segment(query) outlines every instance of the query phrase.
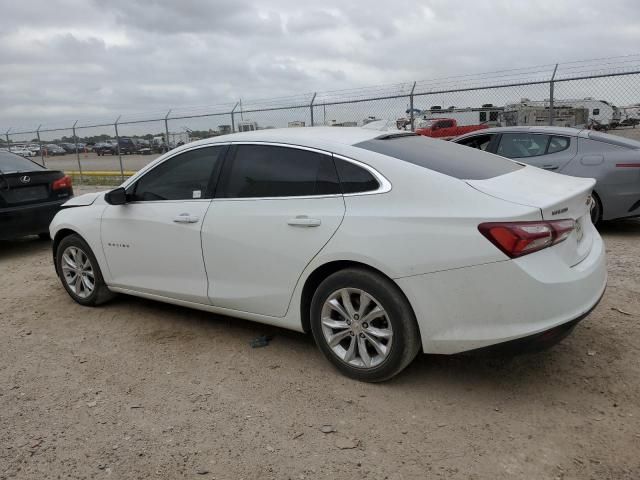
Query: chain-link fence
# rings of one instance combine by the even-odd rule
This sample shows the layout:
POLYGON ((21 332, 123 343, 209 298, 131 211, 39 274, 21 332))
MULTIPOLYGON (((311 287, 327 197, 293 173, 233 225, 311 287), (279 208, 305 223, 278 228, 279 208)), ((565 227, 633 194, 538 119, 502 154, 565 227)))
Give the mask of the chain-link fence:
POLYGON ((175 108, 168 111, 142 114, 125 114, 111 120, 62 122, 58 125, 40 125, 34 128, 6 128, 0 146, 30 156, 48 167, 69 171, 79 182, 117 182, 141 168, 158 155, 190 141, 235 132, 274 128, 321 126, 361 126, 380 120, 389 127, 415 131, 428 136, 445 137, 442 125, 460 127, 459 131, 486 126, 552 125, 595 129, 640 139, 640 95, 640 54, 619 57, 546 65, 356 89, 316 92, 287 97, 204 106, 175 108))

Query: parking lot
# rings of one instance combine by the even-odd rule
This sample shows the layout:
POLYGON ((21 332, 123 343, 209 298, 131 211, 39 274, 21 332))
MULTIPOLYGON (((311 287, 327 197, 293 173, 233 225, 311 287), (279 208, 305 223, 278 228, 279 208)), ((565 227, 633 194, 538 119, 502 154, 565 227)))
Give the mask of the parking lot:
POLYGON ((602 229, 608 251, 609 285, 601 304, 566 340, 548 352, 517 357, 421 356, 395 380, 382 384, 357 383, 339 374, 322 358, 311 337, 258 324, 124 296, 98 309, 84 308, 70 300, 54 274, 49 243, 35 239, 0 243, 0 478, 184 478, 251 479, 356 478, 397 479, 422 478, 484 478, 637 479, 640 475, 640 221, 628 220, 605 225, 602 229), (252 349, 249 341, 262 334, 274 335, 268 347, 252 349))

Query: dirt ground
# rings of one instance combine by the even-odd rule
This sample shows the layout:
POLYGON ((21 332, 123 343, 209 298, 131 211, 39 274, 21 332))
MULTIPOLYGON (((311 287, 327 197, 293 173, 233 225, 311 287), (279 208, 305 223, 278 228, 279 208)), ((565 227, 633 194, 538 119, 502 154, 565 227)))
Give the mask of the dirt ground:
POLYGON ((426 478, 472 479, 639 479, 640 467, 640 221, 622 221, 602 228, 609 257, 609 287, 600 305, 568 338, 548 352, 512 358, 421 356, 395 380, 377 385, 354 382, 338 374, 321 356, 309 336, 239 320, 123 296, 99 308, 85 308, 74 303, 64 291, 53 271, 49 242, 31 239, 0 244, 0 479, 114 478, 293 479, 403 479, 426 478), (269 346, 252 350, 248 342, 263 333, 275 336, 269 346))

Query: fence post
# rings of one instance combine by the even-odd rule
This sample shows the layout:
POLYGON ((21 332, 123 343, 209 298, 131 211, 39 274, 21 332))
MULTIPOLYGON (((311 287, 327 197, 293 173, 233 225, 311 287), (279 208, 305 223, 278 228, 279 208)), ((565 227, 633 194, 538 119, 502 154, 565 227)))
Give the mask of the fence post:
POLYGON ((239 104, 237 102, 230 113, 231 117, 231 123, 232 133, 235 133, 235 128, 234 113, 239 104))
POLYGON ((313 96, 310 103, 310 121, 312 128, 314 125, 314 103, 317 93, 318 92, 314 92, 313 96))
POLYGON ((44 154, 41 141, 40 134, 41 125, 39 125, 36 131, 37 135, 38 142, 39 146, 39 150, 41 158, 42 166, 44 167, 46 166, 44 158, 44 154))
POLYGON ((550 82, 550 88, 549 111, 549 125, 553 127, 554 115, 554 81, 557 69, 559 64, 556 64, 554 68, 550 82))
POLYGON ((11 146, 9 137, 9 133, 11 129, 10 127, 6 132, 5 135, 6 135, 6 139, 7 143, 8 151, 11 152, 11 146))
POLYGON ((121 175, 121 181, 124 182, 124 173, 123 169, 122 158, 119 141, 118 124, 119 119, 120 120, 121 116, 121 114, 116 120, 114 123, 116 138, 117 145, 116 146, 119 158, 119 163, 121 175))
POLYGON ((78 148, 76 132, 76 126, 78 122, 77 120, 76 120, 72 128, 74 138, 74 142, 76 153, 80 177, 80 182, 83 183, 83 176, 79 153, 78 148))
POLYGON ((410 94, 410 119, 411 131, 413 132, 415 131, 414 122, 414 92, 416 85, 416 81, 414 81, 410 94))
POLYGON ((167 151, 169 151, 169 135, 168 122, 168 118, 172 110, 173 109, 170 109, 165 116, 164 119, 165 126, 166 144, 167 151))

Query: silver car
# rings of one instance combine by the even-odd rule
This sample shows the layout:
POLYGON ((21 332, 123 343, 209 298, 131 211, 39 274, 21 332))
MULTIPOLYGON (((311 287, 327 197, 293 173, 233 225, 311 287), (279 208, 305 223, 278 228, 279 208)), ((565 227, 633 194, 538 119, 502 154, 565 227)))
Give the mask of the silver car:
POLYGON ((454 138, 453 142, 494 153, 538 167, 560 173, 580 177, 595 178, 597 182, 593 194, 592 219, 595 225, 602 221, 636 216, 640 216, 640 141, 594 131, 560 127, 507 127, 493 128, 477 131, 454 138))

